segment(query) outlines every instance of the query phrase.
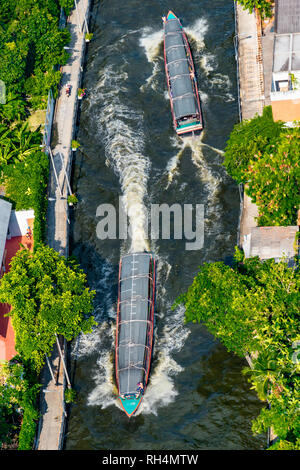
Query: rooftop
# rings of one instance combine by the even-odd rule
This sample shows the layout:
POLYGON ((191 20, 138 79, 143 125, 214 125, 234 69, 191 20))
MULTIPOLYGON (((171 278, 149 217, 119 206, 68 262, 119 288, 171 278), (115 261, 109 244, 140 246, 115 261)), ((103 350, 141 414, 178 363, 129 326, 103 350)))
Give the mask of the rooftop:
POLYGON ((300 0, 275 0, 275 32, 278 34, 292 33, 296 33, 300 32, 300 0))
POLYGON ((296 235, 299 230, 299 226, 274 226, 272 227, 255 227, 251 229, 251 233, 245 237, 243 248, 247 258, 257 256, 262 260, 273 258, 278 261, 283 257, 287 257, 292 264, 293 257, 296 255, 296 248, 295 239, 296 235))

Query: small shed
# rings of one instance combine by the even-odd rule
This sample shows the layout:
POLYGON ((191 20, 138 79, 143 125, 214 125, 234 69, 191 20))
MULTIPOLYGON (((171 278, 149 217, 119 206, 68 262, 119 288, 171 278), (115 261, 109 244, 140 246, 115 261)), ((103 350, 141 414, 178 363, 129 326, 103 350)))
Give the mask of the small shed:
POLYGON ((297 248, 296 235, 299 230, 299 226, 272 226, 270 227, 256 227, 252 228, 250 234, 246 235, 243 246, 246 258, 257 256, 262 260, 273 258, 278 262, 283 257, 287 257, 289 264, 293 264, 293 259, 296 254, 297 248))

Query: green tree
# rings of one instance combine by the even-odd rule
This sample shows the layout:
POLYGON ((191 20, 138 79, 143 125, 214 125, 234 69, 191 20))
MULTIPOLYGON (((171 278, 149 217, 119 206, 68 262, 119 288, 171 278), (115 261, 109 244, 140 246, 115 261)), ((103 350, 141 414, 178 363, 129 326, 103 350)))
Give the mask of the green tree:
POLYGON ((253 432, 265 432, 271 425, 280 440, 285 441, 284 446, 299 446, 300 430, 300 365, 293 360, 293 343, 300 340, 299 290, 300 284, 299 271, 289 267, 284 259, 277 264, 273 259, 261 263, 258 258, 245 259, 242 253, 237 250, 233 267, 228 266, 221 262, 204 264, 186 293, 178 298, 173 306, 183 303, 185 307, 185 322, 203 322, 209 331, 221 341, 227 349, 241 356, 249 354, 253 361, 253 369, 248 368, 245 370, 260 399, 270 402, 270 409, 263 409, 253 424, 253 432))
POLYGON ((8 128, 4 125, 0 126, 0 171, 2 171, 2 178, 5 178, 7 166, 18 161, 23 161, 28 157, 37 151, 40 151, 40 147, 42 139, 42 136, 39 129, 38 129, 33 132, 30 131, 26 122, 16 124, 13 128, 8 128))
POLYGON ((299 187, 300 183, 299 149, 300 129, 296 127, 291 129, 283 128, 281 122, 274 122, 271 108, 266 106, 262 116, 257 116, 249 121, 243 121, 234 127, 226 146, 224 164, 228 173, 239 183, 245 183, 245 191, 258 206, 259 214, 257 221, 259 226, 295 225, 300 201, 299 187))
POLYGON ((40 386, 36 381, 36 377, 28 367, 20 361, 19 356, 8 363, 1 364, 0 373, 0 406, 2 421, 0 417, 0 446, 5 443, 10 444, 12 438, 14 438, 16 433, 19 434, 19 449, 31 449, 36 429, 36 421, 38 417, 38 412, 36 409, 36 404, 37 396, 40 386))
POLYGON ((252 120, 244 120, 234 126, 226 145, 224 157, 224 164, 228 173, 239 183, 246 183, 249 178, 247 171, 250 161, 254 161, 265 152, 274 150, 277 143, 282 132, 282 127, 283 123, 279 121, 273 122, 272 108, 269 106, 264 108, 262 116, 256 115, 252 120))
POLYGON ((260 14, 263 18, 272 16, 272 10, 270 2, 266 0, 235 0, 251 13, 255 7, 256 8, 257 8, 260 14))
POLYGON ((85 275, 73 261, 65 259, 54 250, 47 246, 40 246, 34 254, 24 249, 20 250, 12 260, 10 271, 3 276, 0 287, 0 301, 12 305, 12 309, 10 313, 16 336, 16 349, 24 359, 32 361, 36 369, 40 370, 44 362, 44 353, 49 354, 56 340, 56 335, 63 335, 69 342, 81 332, 89 332, 96 323, 90 314, 93 308, 92 300, 95 293, 87 288, 85 275))
POLYGON ((247 193, 258 206, 259 210, 258 225, 263 226, 282 225, 286 226, 295 224, 297 219, 297 211, 300 205, 300 195, 299 191, 300 183, 300 148, 299 144, 300 134, 300 128, 295 128, 286 133, 282 134, 280 139, 273 151, 267 151, 258 158, 251 160, 245 174, 247 174, 250 181, 246 188, 247 193))
POLYGON ((27 107, 26 100, 20 95, 14 94, 8 91, 6 98, 6 104, 0 104, 0 122, 7 124, 9 124, 15 120, 20 121, 26 118, 27 114, 27 107))

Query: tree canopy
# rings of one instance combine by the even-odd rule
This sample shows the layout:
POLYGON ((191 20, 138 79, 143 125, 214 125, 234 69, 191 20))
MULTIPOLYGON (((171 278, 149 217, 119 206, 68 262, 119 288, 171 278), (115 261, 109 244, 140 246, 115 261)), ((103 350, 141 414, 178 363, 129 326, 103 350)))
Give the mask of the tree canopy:
POLYGON ((59 28, 60 5, 69 9, 71 5, 70 0, 62 0, 58 2, 54 0, 23 0, 13 1, 3 0, 1 4, 0 21, 0 60, 1 64, 0 79, 4 81, 9 92, 18 93, 27 93, 32 99, 32 106, 45 106, 45 100, 41 98, 47 95, 50 88, 54 90, 60 79, 59 71, 53 72, 53 67, 59 64, 64 65, 69 55, 63 47, 70 41, 70 34, 68 30, 59 28), (37 95, 42 99, 37 102, 37 95))
POLYGON ((262 18, 268 17, 271 17, 272 15, 271 3, 266 0, 235 0, 251 13, 255 7, 256 8, 257 8, 262 18))
POLYGON ((48 246, 40 246, 34 254, 24 249, 20 250, 11 261, 10 271, 3 276, 0 286, 0 302, 11 304, 12 308, 10 313, 16 337, 16 349, 24 359, 32 361, 36 369, 40 370, 44 362, 44 353, 49 354, 56 340, 55 335, 63 335, 69 342, 81 332, 89 332, 96 323, 90 313, 92 312, 94 291, 90 291, 86 285, 86 277, 82 270, 72 261, 61 256, 48 246))
POLYGON ((284 128, 281 122, 274 122, 271 107, 266 107, 262 116, 257 116, 249 121, 243 121, 235 126, 227 143, 225 151, 224 164, 228 173, 239 183, 245 183, 245 191, 258 206, 259 214, 257 221, 259 226, 294 225, 297 219, 297 213, 300 203, 299 187, 300 183, 300 167, 299 163, 300 151, 299 141, 300 137, 300 127, 290 128, 284 128))

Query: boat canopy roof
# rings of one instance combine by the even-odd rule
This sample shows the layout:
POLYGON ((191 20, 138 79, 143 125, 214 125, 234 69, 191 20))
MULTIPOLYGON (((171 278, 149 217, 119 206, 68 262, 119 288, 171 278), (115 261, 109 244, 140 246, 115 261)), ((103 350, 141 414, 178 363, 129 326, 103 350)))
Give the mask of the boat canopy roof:
POLYGON ((178 18, 165 21, 165 49, 167 66, 170 79, 171 98, 173 103, 173 109, 176 120, 187 116, 195 115, 199 112, 195 94, 192 84, 190 74, 189 64, 185 42, 183 36, 183 31, 178 18))
POLYGON ((123 395, 132 394, 136 392, 138 382, 144 382, 145 375, 147 372, 147 358, 151 358, 151 352, 149 349, 149 340, 148 333, 151 327, 150 317, 152 297, 151 298, 152 288, 153 276, 151 265, 153 256, 149 253, 134 253, 122 257, 120 277, 119 294, 118 342, 117 346, 117 368, 119 387, 119 393, 123 395))

